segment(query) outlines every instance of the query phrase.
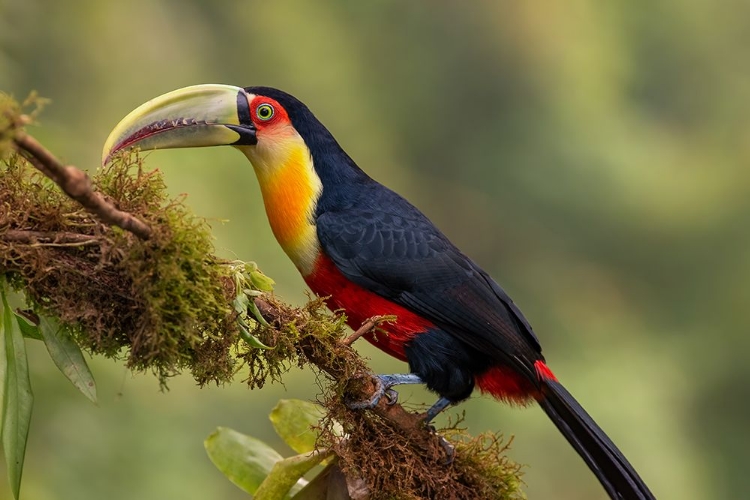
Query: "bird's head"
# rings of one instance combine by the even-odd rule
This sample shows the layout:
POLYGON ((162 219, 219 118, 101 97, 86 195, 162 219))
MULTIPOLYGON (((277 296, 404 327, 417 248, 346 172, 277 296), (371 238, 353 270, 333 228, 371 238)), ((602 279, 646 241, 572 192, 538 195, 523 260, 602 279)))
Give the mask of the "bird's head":
POLYGON ((243 152, 251 162, 258 177, 267 213, 274 233, 284 249, 303 272, 311 270, 317 251, 314 224, 315 211, 325 184, 332 185, 326 179, 341 179, 365 175, 343 151, 329 132, 303 103, 285 92, 267 87, 252 87, 242 88, 228 85, 208 84, 179 89, 151 100, 132 111, 113 129, 104 146, 103 162, 107 163, 116 152, 132 148, 144 150, 231 145, 243 152))
POLYGON ((235 146, 246 154, 260 174, 275 169, 283 164, 286 156, 297 154, 299 149, 310 149, 308 144, 324 139, 335 141, 304 104, 285 92, 267 87, 254 87, 242 88, 228 85, 208 84, 182 88, 150 100, 130 113, 113 129, 104 146, 103 162, 107 163, 116 152, 136 147, 142 150, 230 145, 235 146))

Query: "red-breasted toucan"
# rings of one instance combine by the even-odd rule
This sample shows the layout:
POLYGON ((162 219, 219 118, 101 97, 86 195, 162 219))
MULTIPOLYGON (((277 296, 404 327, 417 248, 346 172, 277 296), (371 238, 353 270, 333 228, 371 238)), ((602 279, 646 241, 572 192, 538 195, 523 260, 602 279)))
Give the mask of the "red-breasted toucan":
POLYGON ((475 386, 503 401, 522 404, 535 400, 592 470, 612 499, 635 500, 655 498, 625 457, 546 366, 539 341, 528 321, 502 288, 472 260, 461 252, 427 217, 404 198, 372 179, 353 161, 304 103, 283 91, 266 87, 241 88, 227 85, 198 85, 170 92, 138 107, 117 125, 104 146, 104 161, 123 148, 138 147, 143 150, 232 144, 248 158, 257 174, 272 232, 314 293, 327 299, 330 309, 343 309, 353 329, 375 315, 397 315, 397 322, 384 327, 388 335, 367 335, 368 340, 387 353, 409 363, 411 375, 382 377, 383 389, 399 383, 422 383, 442 397, 429 413, 430 418, 447 405, 468 398, 475 386))

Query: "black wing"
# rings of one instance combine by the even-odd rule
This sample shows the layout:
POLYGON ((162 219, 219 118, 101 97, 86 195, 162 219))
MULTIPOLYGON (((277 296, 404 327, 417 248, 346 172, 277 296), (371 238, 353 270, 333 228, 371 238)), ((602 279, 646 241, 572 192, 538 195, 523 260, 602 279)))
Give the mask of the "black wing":
POLYGON ((423 316, 469 345, 496 358, 502 358, 519 368, 529 370, 534 360, 541 358, 541 346, 529 323, 501 287, 470 259, 459 251, 425 216, 400 196, 389 191, 378 204, 371 199, 347 210, 327 211, 317 216, 317 233, 324 251, 348 279, 423 316))

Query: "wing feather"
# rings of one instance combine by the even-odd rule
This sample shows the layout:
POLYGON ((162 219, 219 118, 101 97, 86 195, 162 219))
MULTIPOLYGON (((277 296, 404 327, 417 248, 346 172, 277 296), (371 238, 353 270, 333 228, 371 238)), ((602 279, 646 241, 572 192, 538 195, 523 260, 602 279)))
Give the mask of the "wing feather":
POLYGON ((472 347, 504 359, 520 368, 529 369, 535 359, 541 359, 541 348, 530 324, 503 289, 476 264, 461 252, 418 210, 396 195, 389 205, 391 213, 364 207, 354 207, 339 211, 328 211, 318 215, 316 222, 318 236, 324 251, 348 279, 371 291, 421 315, 472 347))

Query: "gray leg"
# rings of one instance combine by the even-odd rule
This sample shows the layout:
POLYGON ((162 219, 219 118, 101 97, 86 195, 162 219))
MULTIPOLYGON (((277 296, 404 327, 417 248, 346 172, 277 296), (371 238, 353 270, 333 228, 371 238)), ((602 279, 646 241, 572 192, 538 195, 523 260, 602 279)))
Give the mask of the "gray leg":
POLYGON ((432 407, 427 410, 426 415, 425 423, 431 422, 435 417, 452 403, 450 400, 442 396, 432 407))
POLYGON ((389 404, 395 404, 397 400, 398 394, 390 388, 396 385, 409 384, 422 384, 423 382, 420 377, 414 374, 393 374, 389 375, 377 375, 375 376, 379 383, 373 395, 369 400, 350 403, 346 405, 351 409, 367 409, 375 407, 378 403, 381 397, 385 394, 388 399, 389 404))
MULTIPOLYGON (((450 400, 442 396, 432 407, 427 410, 425 420, 425 424, 429 424, 439 413, 453 403, 450 400)), ((455 455, 455 447, 443 437, 440 435, 440 444, 446 453, 447 457, 443 465, 448 465, 453 462, 455 455)), ((430 428, 435 429, 431 425, 430 428)))

